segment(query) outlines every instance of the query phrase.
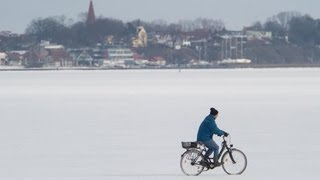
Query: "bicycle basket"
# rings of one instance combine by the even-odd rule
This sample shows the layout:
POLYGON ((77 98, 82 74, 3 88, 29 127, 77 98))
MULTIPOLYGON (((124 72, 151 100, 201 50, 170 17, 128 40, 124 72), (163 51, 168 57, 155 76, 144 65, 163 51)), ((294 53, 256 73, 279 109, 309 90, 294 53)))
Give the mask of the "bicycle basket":
POLYGON ((182 143, 182 147, 186 149, 193 148, 197 148, 197 142, 180 142, 182 143))

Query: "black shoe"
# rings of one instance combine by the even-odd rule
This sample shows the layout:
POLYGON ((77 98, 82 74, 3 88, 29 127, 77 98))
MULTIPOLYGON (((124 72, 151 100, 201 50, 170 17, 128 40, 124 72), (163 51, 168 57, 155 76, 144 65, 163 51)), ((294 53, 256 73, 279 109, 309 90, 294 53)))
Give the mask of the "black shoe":
POLYGON ((200 161, 200 164, 203 165, 208 164, 208 161, 204 159, 200 161))
POLYGON ((216 158, 214 158, 214 163, 212 164, 216 167, 218 167, 222 165, 221 161, 220 163, 219 160, 216 158))
POLYGON ((223 163, 217 161, 212 164, 216 167, 218 167, 222 165, 222 164, 223 163))
POLYGON ((204 159, 200 161, 200 165, 206 167, 207 169, 210 165, 210 161, 209 163, 207 159, 204 159))
POLYGON ((209 164, 207 162, 201 161, 200 163, 201 167, 202 165, 204 169, 202 170, 205 171, 209 171, 207 170, 211 169, 209 164))

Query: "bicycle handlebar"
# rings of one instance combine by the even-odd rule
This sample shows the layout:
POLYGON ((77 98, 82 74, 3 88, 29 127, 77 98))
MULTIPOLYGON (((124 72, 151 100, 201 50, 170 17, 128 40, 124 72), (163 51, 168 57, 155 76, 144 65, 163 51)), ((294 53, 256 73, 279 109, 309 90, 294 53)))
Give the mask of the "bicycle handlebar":
POLYGON ((225 142, 226 140, 226 138, 231 136, 230 135, 229 133, 228 136, 224 136, 224 134, 222 137, 225 142))

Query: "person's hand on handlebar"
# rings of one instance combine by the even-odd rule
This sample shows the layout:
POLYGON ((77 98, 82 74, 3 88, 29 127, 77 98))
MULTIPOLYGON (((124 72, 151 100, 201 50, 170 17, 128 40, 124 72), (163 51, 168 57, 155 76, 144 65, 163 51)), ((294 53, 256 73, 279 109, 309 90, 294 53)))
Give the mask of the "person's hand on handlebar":
POLYGON ((229 133, 225 132, 224 131, 224 135, 225 137, 229 136, 229 133))

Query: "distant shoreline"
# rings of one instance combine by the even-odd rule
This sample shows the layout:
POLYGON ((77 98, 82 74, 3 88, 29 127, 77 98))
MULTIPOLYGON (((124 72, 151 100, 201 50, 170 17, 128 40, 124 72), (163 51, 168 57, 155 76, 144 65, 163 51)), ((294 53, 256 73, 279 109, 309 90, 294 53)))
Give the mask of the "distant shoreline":
POLYGON ((1 67, 0 65, 0 71, 59 71, 76 70, 74 71, 81 70, 85 71, 88 70, 163 70, 178 69, 176 70, 182 69, 180 70, 186 69, 184 70, 191 69, 262 69, 283 68, 319 68, 320 64, 314 64, 310 65, 310 64, 303 65, 299 64, 300 65, 249 65, 251 66, 245 65, 247 66, 236 65, 232 66, 232 65, 221 67, 175 67, 171 68, 167 67, 163 67, 159 68, 160 67, 154 68, 150 67, 146 68, 125 68, 95 67, 54 67, 34 68, 14 67, 7 66, 1 67))

